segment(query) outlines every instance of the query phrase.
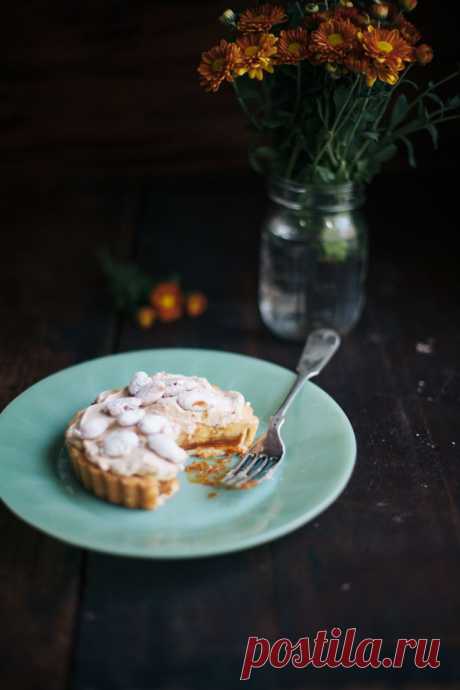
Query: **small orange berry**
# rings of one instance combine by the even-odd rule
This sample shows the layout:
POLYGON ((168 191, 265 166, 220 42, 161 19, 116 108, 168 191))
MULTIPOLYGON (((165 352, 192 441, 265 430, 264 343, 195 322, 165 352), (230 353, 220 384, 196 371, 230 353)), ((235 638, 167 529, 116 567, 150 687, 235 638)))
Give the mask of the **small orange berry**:
POLYGON ((424 66, 430 63, 433 59, 434 55, 433 50, 429 45, 425 44, 420 44, 416 49, 416 56, 418 63, 424 66))
POLYGON ((189 294, 186 300, 186 310, 188 315, 192 317, 196 317, 202 315, 206 310, 208 304, 208 300, 204 294, 200 292, 195 292, 189 294))
POLYGON ((149 306, 145 306, 138 309, 136 313, 136 319, 139 326, 143 329, 150 329, 155 321, 156 317, 155 309, 149 306))

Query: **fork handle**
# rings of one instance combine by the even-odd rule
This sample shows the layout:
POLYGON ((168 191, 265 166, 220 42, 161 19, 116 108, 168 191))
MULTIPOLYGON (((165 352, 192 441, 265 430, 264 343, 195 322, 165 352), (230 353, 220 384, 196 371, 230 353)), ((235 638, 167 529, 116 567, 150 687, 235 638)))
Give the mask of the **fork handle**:
POLYGON ((270 426, 275 426, 280 427, 283 422, 288 409, 296 396, 307 380, 308 380, 319 374, 332 357, 339 347, 341 340, 339 335, 334 331, 330 329, 319 329, 312 332, 308 338, 296 368, 298 375, 286 398, 277 411, 270 420, 270 426))

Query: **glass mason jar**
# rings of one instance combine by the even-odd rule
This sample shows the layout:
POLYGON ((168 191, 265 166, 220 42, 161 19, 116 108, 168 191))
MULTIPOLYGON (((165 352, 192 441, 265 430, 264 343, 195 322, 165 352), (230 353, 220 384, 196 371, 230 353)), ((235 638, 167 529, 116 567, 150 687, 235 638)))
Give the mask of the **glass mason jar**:
POLYGON ((344 335, 351 330, 360 317, 364 304, 364 286, 367 264, 367 228, 361 209, 365 199, 363 187, 355 184, 301 186, 285 179, 270 179, 268 192, 271 200, 271 207, 263 226, 261 245, 259 288, 259 307, 264 324, 277 335, 291 340, 302 341, 313 328, 330 327, 344 335))

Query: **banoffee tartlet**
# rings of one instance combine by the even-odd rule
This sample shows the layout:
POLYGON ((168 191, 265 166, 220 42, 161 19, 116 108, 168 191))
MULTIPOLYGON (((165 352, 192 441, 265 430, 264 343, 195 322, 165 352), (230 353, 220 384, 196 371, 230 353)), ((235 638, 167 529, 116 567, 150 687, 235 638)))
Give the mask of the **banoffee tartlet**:
POLYGON ((223 390, 200 377, 171 374, 162 372, 150 375, 144 372, 136 372, 127 387, 102 392, 94 403, 74 416, 66 430, 66 443, 74 471, 87 490, 104 500, 131 508, 155 509, 179 489, 177 475, 184 467, 188 454, 204 458, 244 453, 252 443, 258 426, 258 420, 240 392, 223 390))

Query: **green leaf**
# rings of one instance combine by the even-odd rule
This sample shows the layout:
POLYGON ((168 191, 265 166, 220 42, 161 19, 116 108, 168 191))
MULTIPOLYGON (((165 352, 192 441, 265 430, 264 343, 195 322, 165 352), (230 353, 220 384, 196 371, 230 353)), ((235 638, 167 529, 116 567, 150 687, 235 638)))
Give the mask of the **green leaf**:
POLYGON ((258 174, 266 174, 270 164, 276 157, 275 151, 270 146, 253 146, 249 148, 249 161, 251 166, 258 174))
POLYGON ((399 86, 404 85, 402 84, 407 84, 412 87, 417 91, 421 90, 420 89, 419 85, 415 82, 409 79, 402 79, 404 80, 400 81, 399 86))
POLYGON ((433 92, 426 94, 426 98, 434 102, 443 110, 444 110, 444 104, 443 100, 439 97, 439 95, 433 92))
POLYGON ((292 120, 292 113, 279 109, 272 115, 261 120, 261 124, 263 128, 270 129, 275 129, 290 124, 292 120))
POLYGON ((402 122, 405 118, 407 114, 409 107, 409 103, 407 98, 405 94, 400 94, 396 100, 392 109, 390 121, 390 127, 393 129, 402 122))
POLYGON ((153 282, 152 278, 141 269, 140 267, 133 263, 116 261, 106 250, 99 251, 99 260, 107 281, 107 286, 112 295, 116 308, 122 311, 132 311, 143 303, 147 301, 153 282))
POLYGON ((394 157, 398 150, 396 145, 391 144, 377 151, 374 156, 377 162, 382 163, 386 162, 394 157))
POLYGON ((371 165, 369 159, 362 159, 357 162, 356 167, 357 172, 356 177, 358 181, 369 182, 375 174, 379 173, 380 165, 374 160, 371 165))
POLYGON ((439 134, 438 130, 436 126, 432 124, 428 124, 426 128, 430 134, 433 142, 433 145, 436 151, 438 149, 439 141, 439 134))
POLYGON ((453 108, 451 109, 459 108, 460 106, 460 95, 456 95, 448 99, 447 103, 447 107, 450 109, 453 108))
POLYGON ((342 84, 333 89, 333 99, 335 108, 337 112, 340 111, 349 96, 350 86, 342 84))
POLYGON ((330 169, 323 166, 317 165, 316 167, 316 171, 318 174, 322 182, 326 183, 330 183, 334 182, 335 178, 334 174, 330 169))
POLYGON ((412 142, 406 137, 401 135, 401 139, 404 143, 406 147, 408 156, 408 160, 411 167, 416 168, 417 166, 414 148, 412 142))
POLYGON ((262 93, 261 88, 259 82, 255 83, 256 80, 251 80, 246 75, 237 79, 238 92, 241 98, 245 101, 251 101, 249 100, 257 101, 262 99, 262 93))
POLYGON ((317 98, 317 108, 319 117, 322 122, 327 129, 327 125, 328 127, 327 119, 323 110, 323 106, 321 100, 317 98))
POLYGON ((367 131, 369 132, 364 132, 363 135, 364 137, 373 141, 377 142, 380 140, 380 136, 378 132, 377 132, 367 131))

